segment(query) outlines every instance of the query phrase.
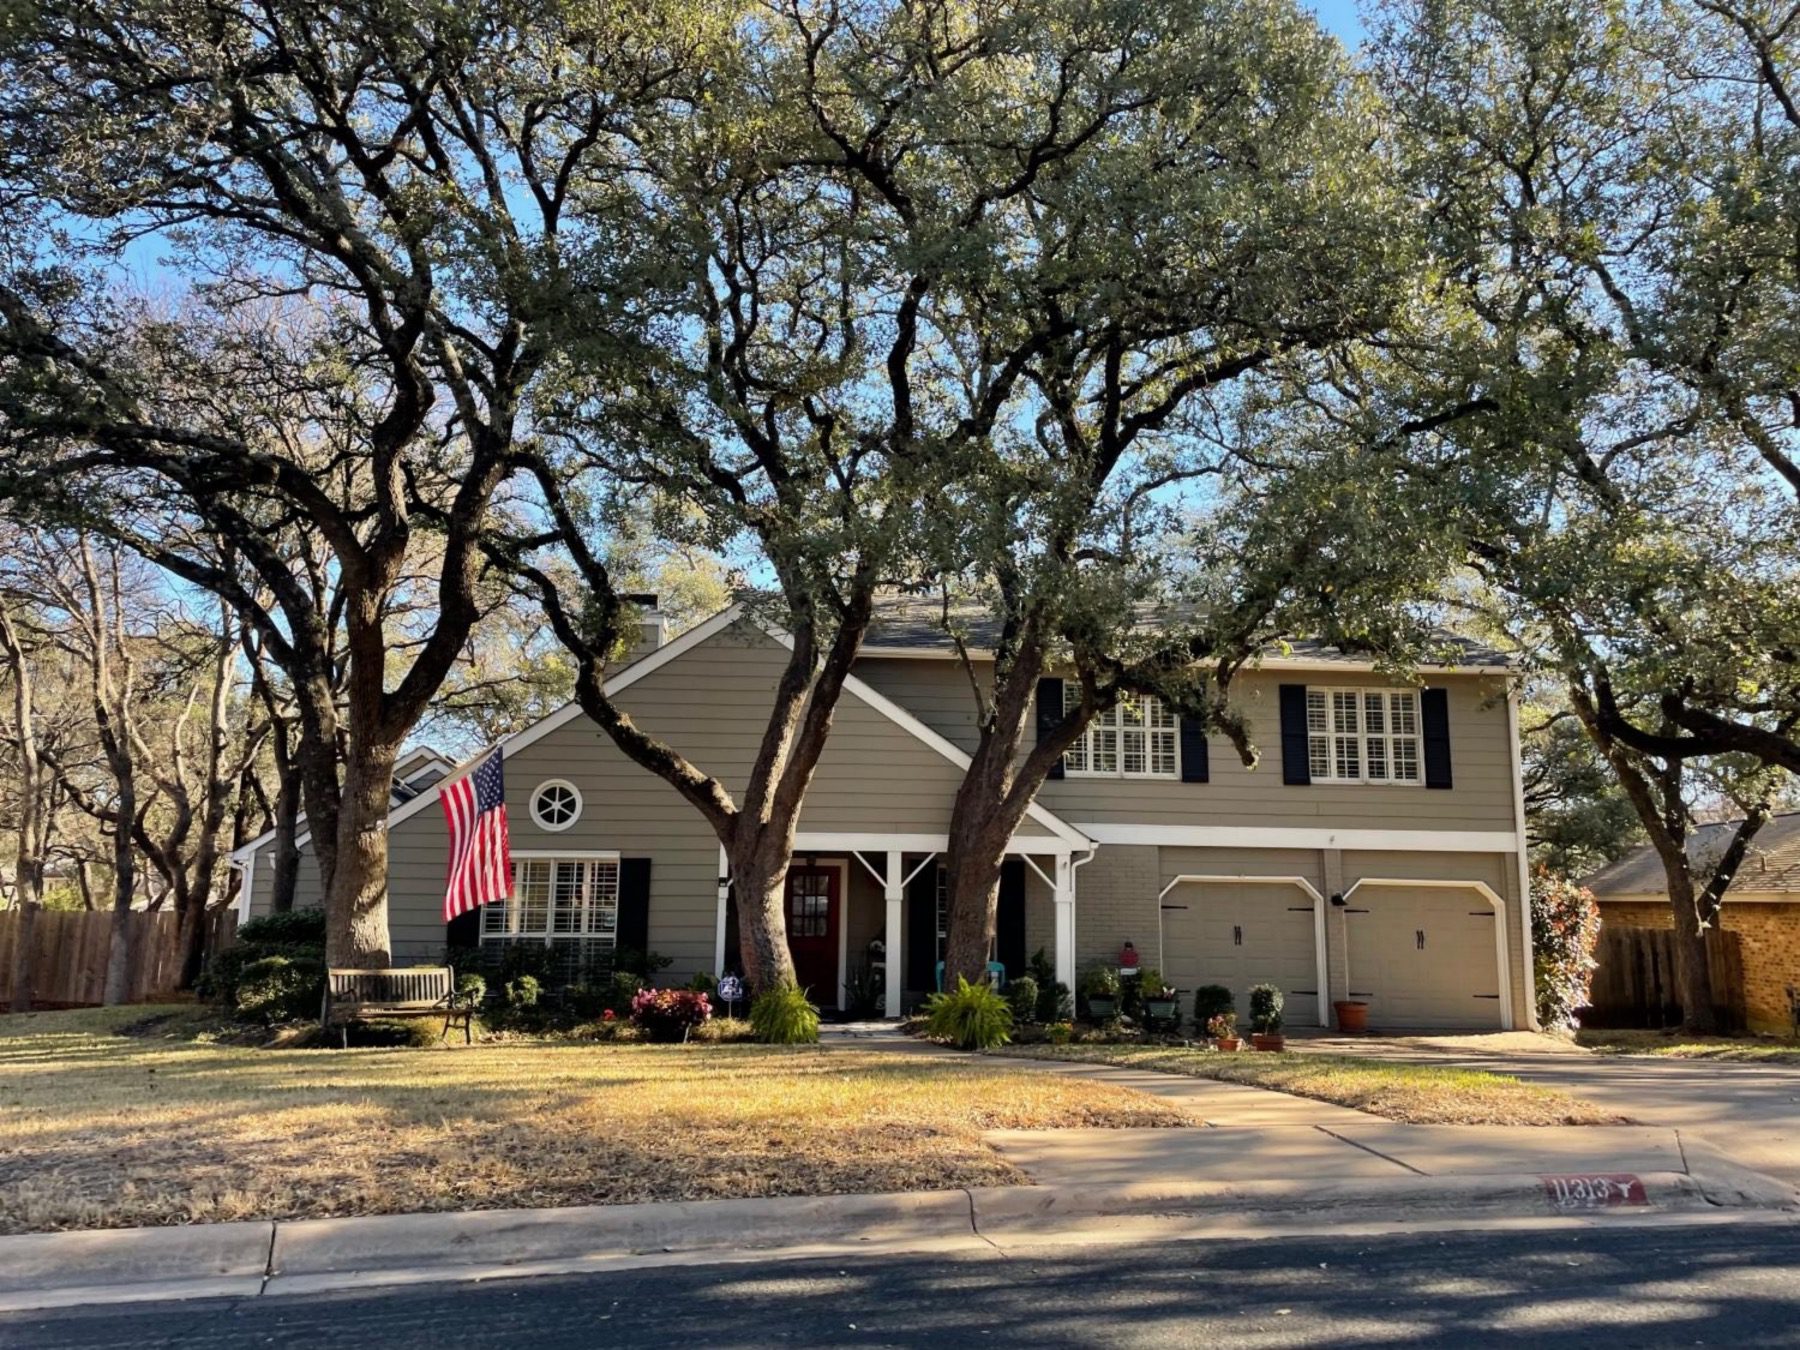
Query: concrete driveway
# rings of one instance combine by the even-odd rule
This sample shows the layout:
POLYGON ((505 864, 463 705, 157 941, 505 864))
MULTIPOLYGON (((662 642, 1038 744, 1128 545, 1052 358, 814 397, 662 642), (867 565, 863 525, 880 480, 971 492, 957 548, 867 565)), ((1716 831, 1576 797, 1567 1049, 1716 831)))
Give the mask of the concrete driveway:
POLYGON ((1471 1037, 1472 1048, 1459 1049, 1456 1037, 1443 1036, 1387 1043, 1378 1038, 1290 1038, 1291 1049, 1351 1053, 1373 1058, 1422 1059, 1513 1074, 1523 1080, 1558 1087, 1642 1124, 1670 1126, 1697 1136, 1746 1166, 1800 1187, 1800 1066, 1596 1054, 1569 1047, 1530 1052, 1492 1049, 1471 1037))

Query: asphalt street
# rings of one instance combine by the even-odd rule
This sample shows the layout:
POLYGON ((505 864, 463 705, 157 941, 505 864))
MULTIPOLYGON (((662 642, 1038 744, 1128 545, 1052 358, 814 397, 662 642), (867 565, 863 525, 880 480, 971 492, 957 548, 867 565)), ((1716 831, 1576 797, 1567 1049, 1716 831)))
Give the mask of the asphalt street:
POLYGON ((1706 1226, 1642 1226, 1572 1232, 1495 1228, 1450 1234, 1284 1238, 1062 1249, 1024 1258, 887 1256, 753 1265, 677 1266, 631 1272, 458 1284, 440 1283, 302 1296, 91 1307, 0 1317, 0 1346, 110 1347, 223 1346, 507 1347, 1009 1346, 1607 1346, 1800 1345, 1800 1224, 1787 1221, 1706 1226))

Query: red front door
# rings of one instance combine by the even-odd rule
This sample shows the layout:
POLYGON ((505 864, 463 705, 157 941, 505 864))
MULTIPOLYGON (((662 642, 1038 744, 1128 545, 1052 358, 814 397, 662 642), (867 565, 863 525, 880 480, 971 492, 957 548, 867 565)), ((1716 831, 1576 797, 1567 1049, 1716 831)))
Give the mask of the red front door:
POLYGON ((836 867, 794 866, 787 875, 786 922, 789 945, 799 984, 817 1006, 838 1007, 838 959, 840 910, 839 871, 836 867))

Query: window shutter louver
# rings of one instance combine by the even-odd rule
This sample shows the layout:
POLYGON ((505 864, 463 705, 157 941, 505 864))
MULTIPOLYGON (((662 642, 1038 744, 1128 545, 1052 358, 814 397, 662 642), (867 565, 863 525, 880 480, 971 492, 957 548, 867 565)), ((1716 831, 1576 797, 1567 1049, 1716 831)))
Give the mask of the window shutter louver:
POLYGON ((1179 721, 1180 778, 1185 782, 1205 783, 1209 781, 1209 754, 1206 724, 1201 720, 1183 716, 1179 721))
POLYGON ((1012 858, 1003 862, 999 886, 996 921, 996 959, 1003 964, 1009 981, 1026 973, 1026 886, 1025 865, 1022 859, 1012 858))
POLYGON ((651 858, 622 858, 619 864, 619 893, 615 943, 615 950, 624 950, 648 955, 649 949, 649 914, 651 858))
POLYGON ((929 993, 935 990, 937 864, 929 863, 922 867, 907 885, 905 907, 906 911, 904 965, 906 990, 929 993))
POLYGON ((1443 688, 1426 688, 1421 693, 1420 708, 1425 787, 1437 789, 1450 789, 1452 785, 1452 769, 1447 690, 1443 688))
POLYGON ((1310 785, 1311 781, 1306 702, 1306 685, 1282 683, 1279 687, 1279 704, 1283 783, 1289 785, 1310 785))
MULTIPOLYGON (((1059 678, 1043 678, 1037 682, 1036 705, 1037 739, 1040 743, 1048 737, 1062 719, 1063 713, 1063 681, 1059 678)), ((1062 779, 1064 775, 1063 761, 1059 758, 1051 767, 1047 775, 1049 779, 1062 779)))

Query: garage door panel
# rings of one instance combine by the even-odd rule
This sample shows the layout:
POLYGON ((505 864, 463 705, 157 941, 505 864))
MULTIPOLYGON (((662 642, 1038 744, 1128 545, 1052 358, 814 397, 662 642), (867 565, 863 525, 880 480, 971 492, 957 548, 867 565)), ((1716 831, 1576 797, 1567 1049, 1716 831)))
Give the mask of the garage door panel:
POLYGON ((1200 985, 1219 984, 1232 990, 1241 1019, 1248 1016, 1248 990, 1257 983, 1272 983, 1284 990, 1288 1023, 1298 1025, 1317 1023, 1318 1009, 1315 915, 1311 899, 1296 886, 1268 884, 1184 883, 1164 896, 1163 927, 1164 977, 1187 997, 1200 985))
POLYGON ((1498 913, 1479 896, 1466 890, 1365 886, 1357 891, 1345 916, 1350 997, 1369 1002, 1369 1025, 1379 1028, 1495 1028, 1501 1021, 1496 954, 1498 913))

